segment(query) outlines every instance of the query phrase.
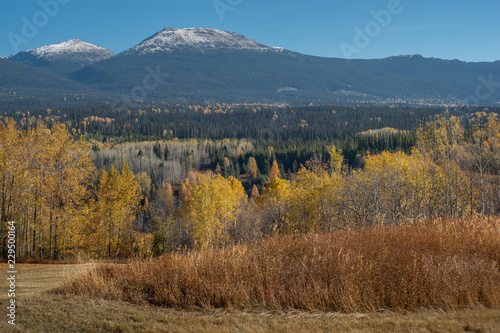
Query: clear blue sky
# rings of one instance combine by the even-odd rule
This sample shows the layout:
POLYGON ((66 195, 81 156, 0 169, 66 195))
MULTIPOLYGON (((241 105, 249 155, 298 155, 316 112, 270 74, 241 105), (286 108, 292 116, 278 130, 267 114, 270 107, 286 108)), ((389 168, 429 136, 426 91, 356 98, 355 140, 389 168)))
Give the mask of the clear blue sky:
POLYGON ((396 55, 421 54, 426 57, 434 57, 467 61, 487 61, 500 60, 500 0, 399 0, 400 4, 396 6, 398 0, 288 0, 284 1, 260 0, 3 0, 0 18, 0 56, 12 54, 17 50, 25 50, 74 38, 78 38, 120 52, 131 47, 164 28, 209 27, 236 32, 262 43, 312 55, 345 58, 381 58, 396 55), (63 3, 58 10, 50 15, 44 14, 40 3, 58 2, 63 3), (383 16, 381 23, 377 23, 371 12, 378 12, 392 8, 391 17, 383 16), (26 21, 40 25, 36 32, 22 29, 26 21), (368 40, 357 37, 356 27, 365 35, 368 24, 368 40), (219 13, 215 8, 214 3, 220 4, 219 13))

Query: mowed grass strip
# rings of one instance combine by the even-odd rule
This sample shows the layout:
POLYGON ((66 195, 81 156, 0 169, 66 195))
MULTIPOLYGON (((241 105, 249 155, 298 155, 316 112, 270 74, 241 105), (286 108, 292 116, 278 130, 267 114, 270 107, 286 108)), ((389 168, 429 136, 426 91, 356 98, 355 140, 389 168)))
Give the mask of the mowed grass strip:
MULTIPOLYGON (((28 295, 52 289, 63 285, 66 280, 81 273, 89 271, 96 267, 96 264, 91 263, 79 264, 29 264, 19 263, 15 265, 16 277, 16 296, 21 296, 28 295)), ((0 300, 8 298, 8 293, 9 285, 5 279, 6 283, 0 283, 0 300)), ((7 264, 8 263, 0 263, 0 271, 3 271, 5 276, 7 276, 7 272, 11 270, 7 264)))
POLYGON ((295 311, 286 313, 265 311, 242 311, 220 310, 188 311, 152 306, 147 304, 141 305, 84 296, 45 294, 19 298, 18 317, 17 325, 13 327, 5 321, 0 321, 0 332, 141 332, 223 333, 228 332, 256 333, 271 332, 293 333, 332 332, 427 332, 438 333, 467 332, 500 332, 500 310, 480 308, 444 312, 440 311, 424 310, 413 312, 394 312, 390 311, 346 314, 336 313, 295 311))
POLYGON ((257 244, 232 246, 227 248, 171 254, 155 259, 138 261, 125 265, 103 265, 68 282, 56 292, 68 294, 97 296, 112 300, 184 309, 204 309, 221 308, 247 310, 256 309, 285 311, 298 310, 347 312, 372 312, 382 309, 415 311, 423 308, 449 310, 479 306, 495 309, 500 308, 500 219, 475 218, 467 220, 440 220, 394 226, 378 226, 362 229, 353 229, 326 234, 319 234, 276 236, 257 244))

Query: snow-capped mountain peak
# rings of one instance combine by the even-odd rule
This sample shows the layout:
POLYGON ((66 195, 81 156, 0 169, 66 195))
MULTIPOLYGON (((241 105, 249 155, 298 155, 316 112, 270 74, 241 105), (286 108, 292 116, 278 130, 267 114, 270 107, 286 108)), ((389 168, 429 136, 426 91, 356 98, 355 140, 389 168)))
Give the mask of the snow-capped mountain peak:
POLYGON ((284 50, 280 48, 270 47, 262 44, 235 33, 209 28, 188 28, 178 29, 166 28, 132 48, 122 53, 127 54, 133 53, 144 54, 162 52, 169 52, 180 49, 197 49, 201 50, 214 49, 234 49, 239 50, 276 51, 284 50))
POLYGON ((85 42, 80 39, 73 39, 56 44, 45 46, 40 47, 29 51, 36 55, 41 56, 50 56, 61 55, 71 53, 75 54, 94 53, 100 53, 110 55, 114 55, 114 52, 106 49, 97 45, 85 42))
POLYGON ((117 54, 115 52, 93 44, 85 42, 79 39, 72 39, 61 43, 44 46, 29 50, 23 51, 17 54, 12 55, 6 58, 9 59, 19 61, 29 65, 36 65, 36 61, 51 62, 65 60, 75 61, 84 64, 88 64, 109 58, 117 54))
POLYGON ((62 76, 66 76, 73 72, 96 62, 108 59, 116 55, 116 53, 112 51, 94 44, 88 43, 78 39, 72 39, 60 43, 44 46, 29 50, 24 51, 7 57, 7 59, 23 63, 23 64, 35 67, 42 68, 50 73, 62 76))

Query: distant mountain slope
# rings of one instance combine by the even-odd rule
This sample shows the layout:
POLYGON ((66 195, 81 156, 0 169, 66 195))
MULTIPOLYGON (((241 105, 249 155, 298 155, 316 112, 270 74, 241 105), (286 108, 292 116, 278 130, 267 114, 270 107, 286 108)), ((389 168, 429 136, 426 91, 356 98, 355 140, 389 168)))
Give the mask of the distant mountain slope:
POLYGON ((31 67, 18 62, 4 59, 0 59, 0 104, 2 108, 7 109, 17 108, 22 109, 30 107, 49 107, 49 105, 71 103, 79 103, 87 101, 105 101, 105 96, 79 84, 71 80, 52 75, 43 70, 31 67))
POLYGON ((349 89, 348 85, 331 77, 326 78, 322 73, 325 69, 306 63, 297 63, 298 59, 292 54, 285 55, 273 53, 266 53, 244 50, 206 50, 202 53, 192 50, 140 55, 121 55, 109 60, 97 63, 73 74, 71 78, 94 89, 139 96, 145 95, 146 98, 187 101, 268 102, 291 102, 300 96, 300 103, 306 99, 321 98, 341 89, 349 89), (142 89, 145 78, 151 78, 151 71, 159 76, 158 80, 148 79, 148 85, 153 89, 142 89), (318 80, 323 80, 321 90, 315 89, 318 80))
POLYGON ((351 61, 352 65, 361 75, 357 76, 345 77, 352 85, 361 86, 364 92, 377 95, 382 98, 401 98, 409 100, 423 100, 453 102, 474 102, 478 86, 481 86, 479 100, 480 104, 500 102, 500 63, 467 63, 456 60, 452 61, 432 58, 424 58, 419 55, 412 56, 402 56, 373 60, 363 60, 351 61), (491 87, 485 87, 483 82, 491 76, 499 83, 499 88, 489 91, 491 87))
POLYGON ((117 54, 112 51, 93 44, 88 43, 78 39, 73 39, 61 43, 45 46, 30 50, 27 50, 8 57, 6 59, 17 61, 27 65, 43 69, 53 74, 61 76, 66 76, 70 73, 89 65, 95 62, 107 59, 117 54))
MULTIPOLYGON (((234 33, 205 28, 201 29, 165 29, 115 57, 95 63, 72 74, 71 78, 95 89, 128 95, 142 99, 157 99, 187 101, 260 102, 312 103, 343 103, 395 101, 465 103, 468 97, 475 95, 477 86, 481 84, 479 77, 487 78, 492 74, 500 83, 500 62, 488 63, 468 63, 435 59, 427 59, 420 56, 405 56, 376 60, 354 60, 314 57, 263 45, 234 33), (160 82, 152 82, 147 89, 142 89, 144 80, 149 74, 146 68, 155 69, 168 76, 163 75, 160 82)), ((500 102, 500 87, 486 97, 483 93, 480 104, 500 102)))

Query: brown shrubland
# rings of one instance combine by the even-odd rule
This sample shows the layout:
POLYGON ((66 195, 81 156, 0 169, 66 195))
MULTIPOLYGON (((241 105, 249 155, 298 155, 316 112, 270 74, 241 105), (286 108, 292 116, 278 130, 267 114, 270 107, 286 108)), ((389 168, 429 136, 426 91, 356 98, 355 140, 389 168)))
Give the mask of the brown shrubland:
POLYGON ((277 235, 255 244, 230 246, 226 248, 168 254, 155 259, 136 261, 123 265, 104 265, 69 281, 57 292, 96 296, 108 299, 187 309, 232 308, 236 309, 311 310, 349 312, 397 309, 417 310, 423 308, 449 310, 477 306, 500 309, 500 218, 474 218, 457 220, 436 220, 391 226, 380 225, 367 228, 356 228, 330 233, 299 235, 277 235))

